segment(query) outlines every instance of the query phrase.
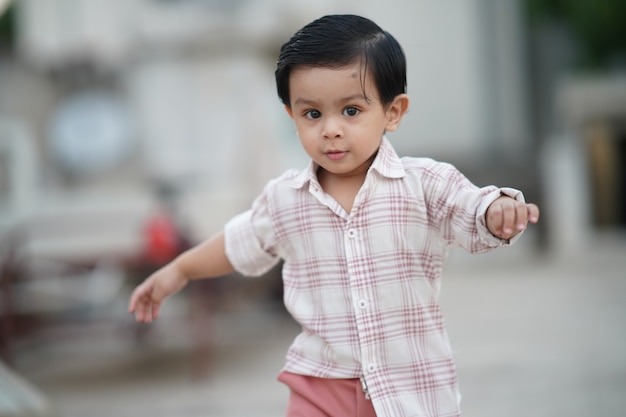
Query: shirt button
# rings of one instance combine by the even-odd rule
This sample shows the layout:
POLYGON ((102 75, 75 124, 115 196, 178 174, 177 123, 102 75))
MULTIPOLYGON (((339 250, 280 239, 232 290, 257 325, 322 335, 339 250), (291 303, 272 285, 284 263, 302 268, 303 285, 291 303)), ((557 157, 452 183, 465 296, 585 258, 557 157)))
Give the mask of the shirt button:
POLYGON ((367 371, 368 373, 372 373, 376 372, 377 368, 376 364, 374 363, 370 363, 367 367, 367 371))
POLYGON ((358 305, 360 309, 364 309, 368 308, 368 304, 367 300, 362 299, 358 301, 358 305))
POLYGON ((348 229, 348 235, 351 239, 352 238, 356 237, 356 231, 354 229, 350 229, 349 231, 348 229))

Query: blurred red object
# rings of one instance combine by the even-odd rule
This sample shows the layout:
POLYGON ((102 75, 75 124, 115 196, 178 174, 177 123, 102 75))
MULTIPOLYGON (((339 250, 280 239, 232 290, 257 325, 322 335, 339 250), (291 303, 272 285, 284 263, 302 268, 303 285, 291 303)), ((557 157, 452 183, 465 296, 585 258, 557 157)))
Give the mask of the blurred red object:
POLYGON ((169 216, 163 213, 158 213, 149 218, 146 227, 146 243, 144 256, 146 261, 154 265, 164 265, 176 257, 183 249, 181 234, 174 220, 169 216))

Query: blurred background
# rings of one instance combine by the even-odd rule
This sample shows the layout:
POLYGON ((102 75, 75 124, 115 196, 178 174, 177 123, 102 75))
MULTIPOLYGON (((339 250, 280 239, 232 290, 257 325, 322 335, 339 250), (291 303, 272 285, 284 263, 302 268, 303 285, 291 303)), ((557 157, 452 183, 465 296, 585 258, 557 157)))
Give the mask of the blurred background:
POLYGON ((407 53, 410 110, 400 129, 389 137, 401 155, 427 156, 453 163, 478 185, 498 184, 519 188, 542 208, 542 220, 514 247, 482 256, 452 253, 441 297, 458 363, 466 415, 616 416, 626 407, 626 150, 626 2, 619 0, 417 0, 320 0, 0 0, 0 416, 200 416, 282 416, 288 393, 275 379, 287 348, 298 329, 282 308, 279 268, 254 281, 236 275, 194 284, 168 302, 159 323, 139 327, 125 311, 131 288, 178 253, 218 231, 231 216, 247 208, 266 182, 288 168, 303 168, 308 161, 275 93, 273 72, 280 45, 307 22, 328 13, 355 13, 371 18, 397 38, 407 53))

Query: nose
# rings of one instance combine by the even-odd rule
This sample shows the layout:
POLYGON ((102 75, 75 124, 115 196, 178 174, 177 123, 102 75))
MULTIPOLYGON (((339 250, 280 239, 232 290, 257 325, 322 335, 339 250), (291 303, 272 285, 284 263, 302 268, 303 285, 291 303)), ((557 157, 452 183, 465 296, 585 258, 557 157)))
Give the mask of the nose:
POLYGON ((327 117, 323 126, 323 137, 326 139, 334 139, 343 137, 343 129, 340 120, 334 117, 327 117))

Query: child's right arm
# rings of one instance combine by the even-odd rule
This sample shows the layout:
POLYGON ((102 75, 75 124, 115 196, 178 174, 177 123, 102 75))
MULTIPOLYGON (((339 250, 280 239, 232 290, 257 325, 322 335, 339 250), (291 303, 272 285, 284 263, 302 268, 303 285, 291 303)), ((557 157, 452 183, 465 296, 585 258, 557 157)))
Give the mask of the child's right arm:
POLYGON ((148 323, 157 318, 162 301, 168 296, 178 292, 192 279, 217 277, 234 271, 233 267, 226 256, 225 251, 224 233, 220 232, 208 240, 190 249, 151 275, 134 290, 129 302, 129 312, 135 314, 136 321, 148 323))

